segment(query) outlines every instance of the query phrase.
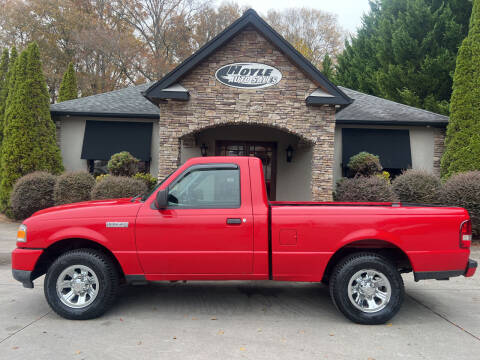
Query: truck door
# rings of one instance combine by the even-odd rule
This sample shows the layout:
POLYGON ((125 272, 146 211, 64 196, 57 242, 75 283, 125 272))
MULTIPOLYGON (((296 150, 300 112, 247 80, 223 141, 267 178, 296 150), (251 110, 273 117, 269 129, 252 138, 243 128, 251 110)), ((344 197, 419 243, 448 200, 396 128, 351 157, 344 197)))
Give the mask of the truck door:
POLYGON ((209 278, 208 275, 221 274, 251 274, 253 269, 253 223, 248 166, 243 173, 238 164, 198 164, 188 168, 169 184, 168 209, 158 210, 146 203, 139 212, 136 227, 136 240, 139 259, 146 274, 164 274, 168 278, 173 278, 177 275, 191 274, 198 278, 209 278))

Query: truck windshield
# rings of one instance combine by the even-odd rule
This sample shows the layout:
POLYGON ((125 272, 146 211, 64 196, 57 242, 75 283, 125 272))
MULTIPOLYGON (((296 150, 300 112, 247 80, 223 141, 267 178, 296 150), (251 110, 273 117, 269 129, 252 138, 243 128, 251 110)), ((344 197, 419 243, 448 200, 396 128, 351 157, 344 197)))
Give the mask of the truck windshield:
POLYGON ((172 175, 176 170, 173 171, 161 181, 156 185, 152 191, 146 193, 141 197, 141 201, 144 201, 149 198, 152 194, 154 192, 172 175))

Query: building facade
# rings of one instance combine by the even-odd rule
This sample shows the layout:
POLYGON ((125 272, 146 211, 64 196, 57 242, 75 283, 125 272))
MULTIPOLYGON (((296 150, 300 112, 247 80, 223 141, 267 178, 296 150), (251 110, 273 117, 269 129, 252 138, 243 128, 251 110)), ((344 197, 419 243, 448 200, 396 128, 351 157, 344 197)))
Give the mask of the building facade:
POLYGON ((146 169, 160 178, 165 177, 179 165, 194 156, 220 156, 225 155, 256 156, 262 159, 269 197, 273 200, 331 200, 335 181, 346 174, 346 164, 350 156, 361 151, 368 151, 379 155, 383 166, 394 174, 408 168, 420 168, 438 173, 447 117, 335 86, 252 10, 248 10, 245 14, 170 73, 156 82, 52 105, 51 111, 58 128, 57 132, 65 167, 69 170, 101 171, 106 161, 115 152, 127 150, 142 160, 146 169))

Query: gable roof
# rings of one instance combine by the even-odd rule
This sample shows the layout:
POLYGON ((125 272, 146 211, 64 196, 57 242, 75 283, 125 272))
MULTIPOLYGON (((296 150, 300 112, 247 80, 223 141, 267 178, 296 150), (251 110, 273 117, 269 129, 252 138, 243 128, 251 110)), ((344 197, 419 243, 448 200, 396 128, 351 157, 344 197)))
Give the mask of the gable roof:
POLYGON ((76 99, 62 102, 50 105, 51 116, 69 115, 74 116, 101 117, 134 118, 148 118, 159 119, 159 108, 142 96, 141 92, 148 88, 153 83, 146 83, 141 85, 128 87, 113 91, 76 99))
POLYGON ((270 26, 252 9, 248 9, 244 14, 214 38, 203 46, 196 52, 160 80, 149 87, 143 94, 148 99, 153 102, 167 98, 168 94, 164 90, 170 86, 174 85, 193 69, 212 54, 225 44, 237 34, 249 25, 254 27, 258 32, 280 49, 287 58, 313 80, 322 86, 332 96, 328 97, 328 101, 315 101, 315 97, 311 96, 307 99, 307 104, 315 105, 324 103, 342 105, 349 105, 352 101, 350 98, 331 82, 312 64, 302 55, 287 41, 270 26))
POLYGON ((449 117, 428 111, 381 98, 375 96, 362 93, 348 88, 340 87, 348 96, 354 99, 354 103, 336 113, 336 123, 341 124, 364 124, 368 125, 372 124, 387 125, 421 125, 444 126, 448 125, 449 117))

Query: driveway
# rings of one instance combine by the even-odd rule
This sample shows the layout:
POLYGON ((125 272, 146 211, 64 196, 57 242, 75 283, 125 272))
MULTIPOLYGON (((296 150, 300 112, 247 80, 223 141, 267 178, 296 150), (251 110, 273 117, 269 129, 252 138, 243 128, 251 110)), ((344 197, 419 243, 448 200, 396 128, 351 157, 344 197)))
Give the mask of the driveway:
MULTIPOLYGON (((100 319, 85 321, 67 321, 51 312, 43 295, 43 278, 37 279, 33 290, 25 289, 12 279, 9 264, 0 265, 0 352, 2 359, 223 359, 239 358, 260 359, 420 359, 473 359, 480 354, 480 275, 473 278, 454 278, 449 281, 427 281, 415 283, 410 274, 404 276, 407 294, 404 305, 398 315, 389 324, 378 326, 363 326, 348 322, 332 305, 327 288, 318 284, 306 283, 280 283, 264 281, 163 283, 153 285, 122 288, 116 305, 100 319)), ((471 258, 480 259, 480 247, 476 246, 471 258)))

